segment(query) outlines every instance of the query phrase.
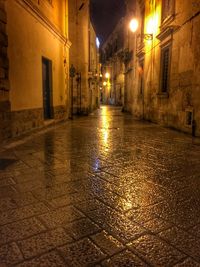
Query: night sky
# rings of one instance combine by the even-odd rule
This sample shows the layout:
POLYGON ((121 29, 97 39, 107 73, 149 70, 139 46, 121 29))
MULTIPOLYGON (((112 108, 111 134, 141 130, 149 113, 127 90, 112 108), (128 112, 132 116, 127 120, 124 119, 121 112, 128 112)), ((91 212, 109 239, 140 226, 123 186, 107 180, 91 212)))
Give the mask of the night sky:
POLYGON ((114 28, 121 17, 124 15, 125 11, 125 7, 124 0, 91 0, 91 18, 95 28, 97 35, 99 38, 101 43, 103 43, 114 28))

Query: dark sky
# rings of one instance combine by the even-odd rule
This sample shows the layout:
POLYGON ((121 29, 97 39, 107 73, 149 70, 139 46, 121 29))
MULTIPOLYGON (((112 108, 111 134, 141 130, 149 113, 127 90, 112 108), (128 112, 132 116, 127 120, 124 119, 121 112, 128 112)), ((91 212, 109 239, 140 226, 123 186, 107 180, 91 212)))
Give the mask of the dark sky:
POLYGON ((108 36, 112 31, 119 20, 124 14, 125 13, 125 9, 124 0, 91 0, 91 18, 96 30, 97 35, 99 38, 101 42, 105 41, 108 36))

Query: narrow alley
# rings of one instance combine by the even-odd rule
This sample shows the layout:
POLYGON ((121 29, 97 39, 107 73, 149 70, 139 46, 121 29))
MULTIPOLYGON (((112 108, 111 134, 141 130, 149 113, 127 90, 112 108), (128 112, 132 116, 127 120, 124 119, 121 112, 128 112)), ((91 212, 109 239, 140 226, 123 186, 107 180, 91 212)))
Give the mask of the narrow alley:
POLYGON ((35 133, 30 137, 10 145, 1 152, 0 157, 0 267, 11 266, 26 267, 44 266, 58 267, 65 266, 73 267, 94 266, 112 266, 116 267, 135 266, 200 266, 200 146, 193 145, 190 136, 153 124, 136 120, 130 115, 121 112, 120 108, 104 106, 87 117, 83 117, 54 126, 39 133, 35 133))

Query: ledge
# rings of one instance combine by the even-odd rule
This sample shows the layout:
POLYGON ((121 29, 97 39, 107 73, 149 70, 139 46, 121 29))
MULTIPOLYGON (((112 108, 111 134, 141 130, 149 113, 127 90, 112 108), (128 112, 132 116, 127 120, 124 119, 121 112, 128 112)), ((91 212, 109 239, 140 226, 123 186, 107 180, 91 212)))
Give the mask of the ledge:
POLYGON ((164 99, 169 98, 169 93, 167 92, 159 92, 157 95, 157 97, 163 99, 161 98, 166 98, 164 99))
POLYGON ((166 18, 161 22, 161 26, 160 27, 161 31, 166 27, 173 21, 174 21, 175 17, 175 14, 172 14, 166 18))

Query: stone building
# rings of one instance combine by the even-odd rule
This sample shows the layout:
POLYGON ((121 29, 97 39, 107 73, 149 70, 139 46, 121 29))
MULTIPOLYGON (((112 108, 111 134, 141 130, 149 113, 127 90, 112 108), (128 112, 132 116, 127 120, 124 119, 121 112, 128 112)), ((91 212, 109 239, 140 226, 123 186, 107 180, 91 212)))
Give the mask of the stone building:
POLYGON ((89 111, 97 107, 99 99, 98 92, 98 75, 99 69, 98 50, 94 42, 96 42, 96 35, 90 21, 89 1, 69 0, 58 1, 56 0, 0 0, 0 141, 26 133, 34 129, 41 128, 47 125, 63 120, 67 119, 70 115, 71 106, 82 113, 88 114, 89 111), (76 69, 76 77, 74 78, 73 97, 72 95, 69 74, 69 67, 73 63, 76 69))
POLYGON ((98 107, 99 99, 99 88, 98 84, 99 72, 99 61, 98 48, 96 44, 96 34, 90 20, 90 5, 89 0, 85 1, 77 0, 69 0, 69 38, 72 43, 70 50, 70 65, 74 67, 76 71, 76 75, 74 79, 70 81, 70 87, 73 109, 73 114, 83 114, 87 115, 90 111, 98 107))
POLYGON ((165 0, 141 0, 135 1, 131 0, 127 0, 127 14, 126 18, 128 23, 132 17, 138 18, 139 28, 135 33, 128 31, 133 41, 130 49, 133 51, 132 68, 131 72, 132 82, 125 79, 127 96, 126 109, 136 116, 174 128, 188 133, 192 133, 192 122, 195 121, 196 127, 196 134, 200 136, 200 51, 199 47, 200 37, 200 0, 193 1, 165 0))
POLYGON ((4 122, 1 125, 1 139, 16 136, 29 131, 35 128, 39 128, 51 122, 64 119, 68 116, 67 104, 69 100, 68 91, 68 75, 69 51, 70 43, 68 39, 68 26, 66 18, 68 15, 68 5, 67 1, 42 0, 40 1, 35 0, 27 1, 17 0, 9 1, 5 0, 1 2, 0 9, 2 50, 1 57, 1 82, 0 84, 1 118, 4 122), (3 128, 6 124, 6 129, 3 128))
POLYGON ((104 81, 101 94, 102 94, 102 103, 107 104, 123 105, 124 101, 124 63, 123 59, 124 51, 125 29, 124 18, 121 18, 113 31, 105 42, 102 47, 102 58, 101 56, 102 63, 102 67, 103 81, 104 81))

